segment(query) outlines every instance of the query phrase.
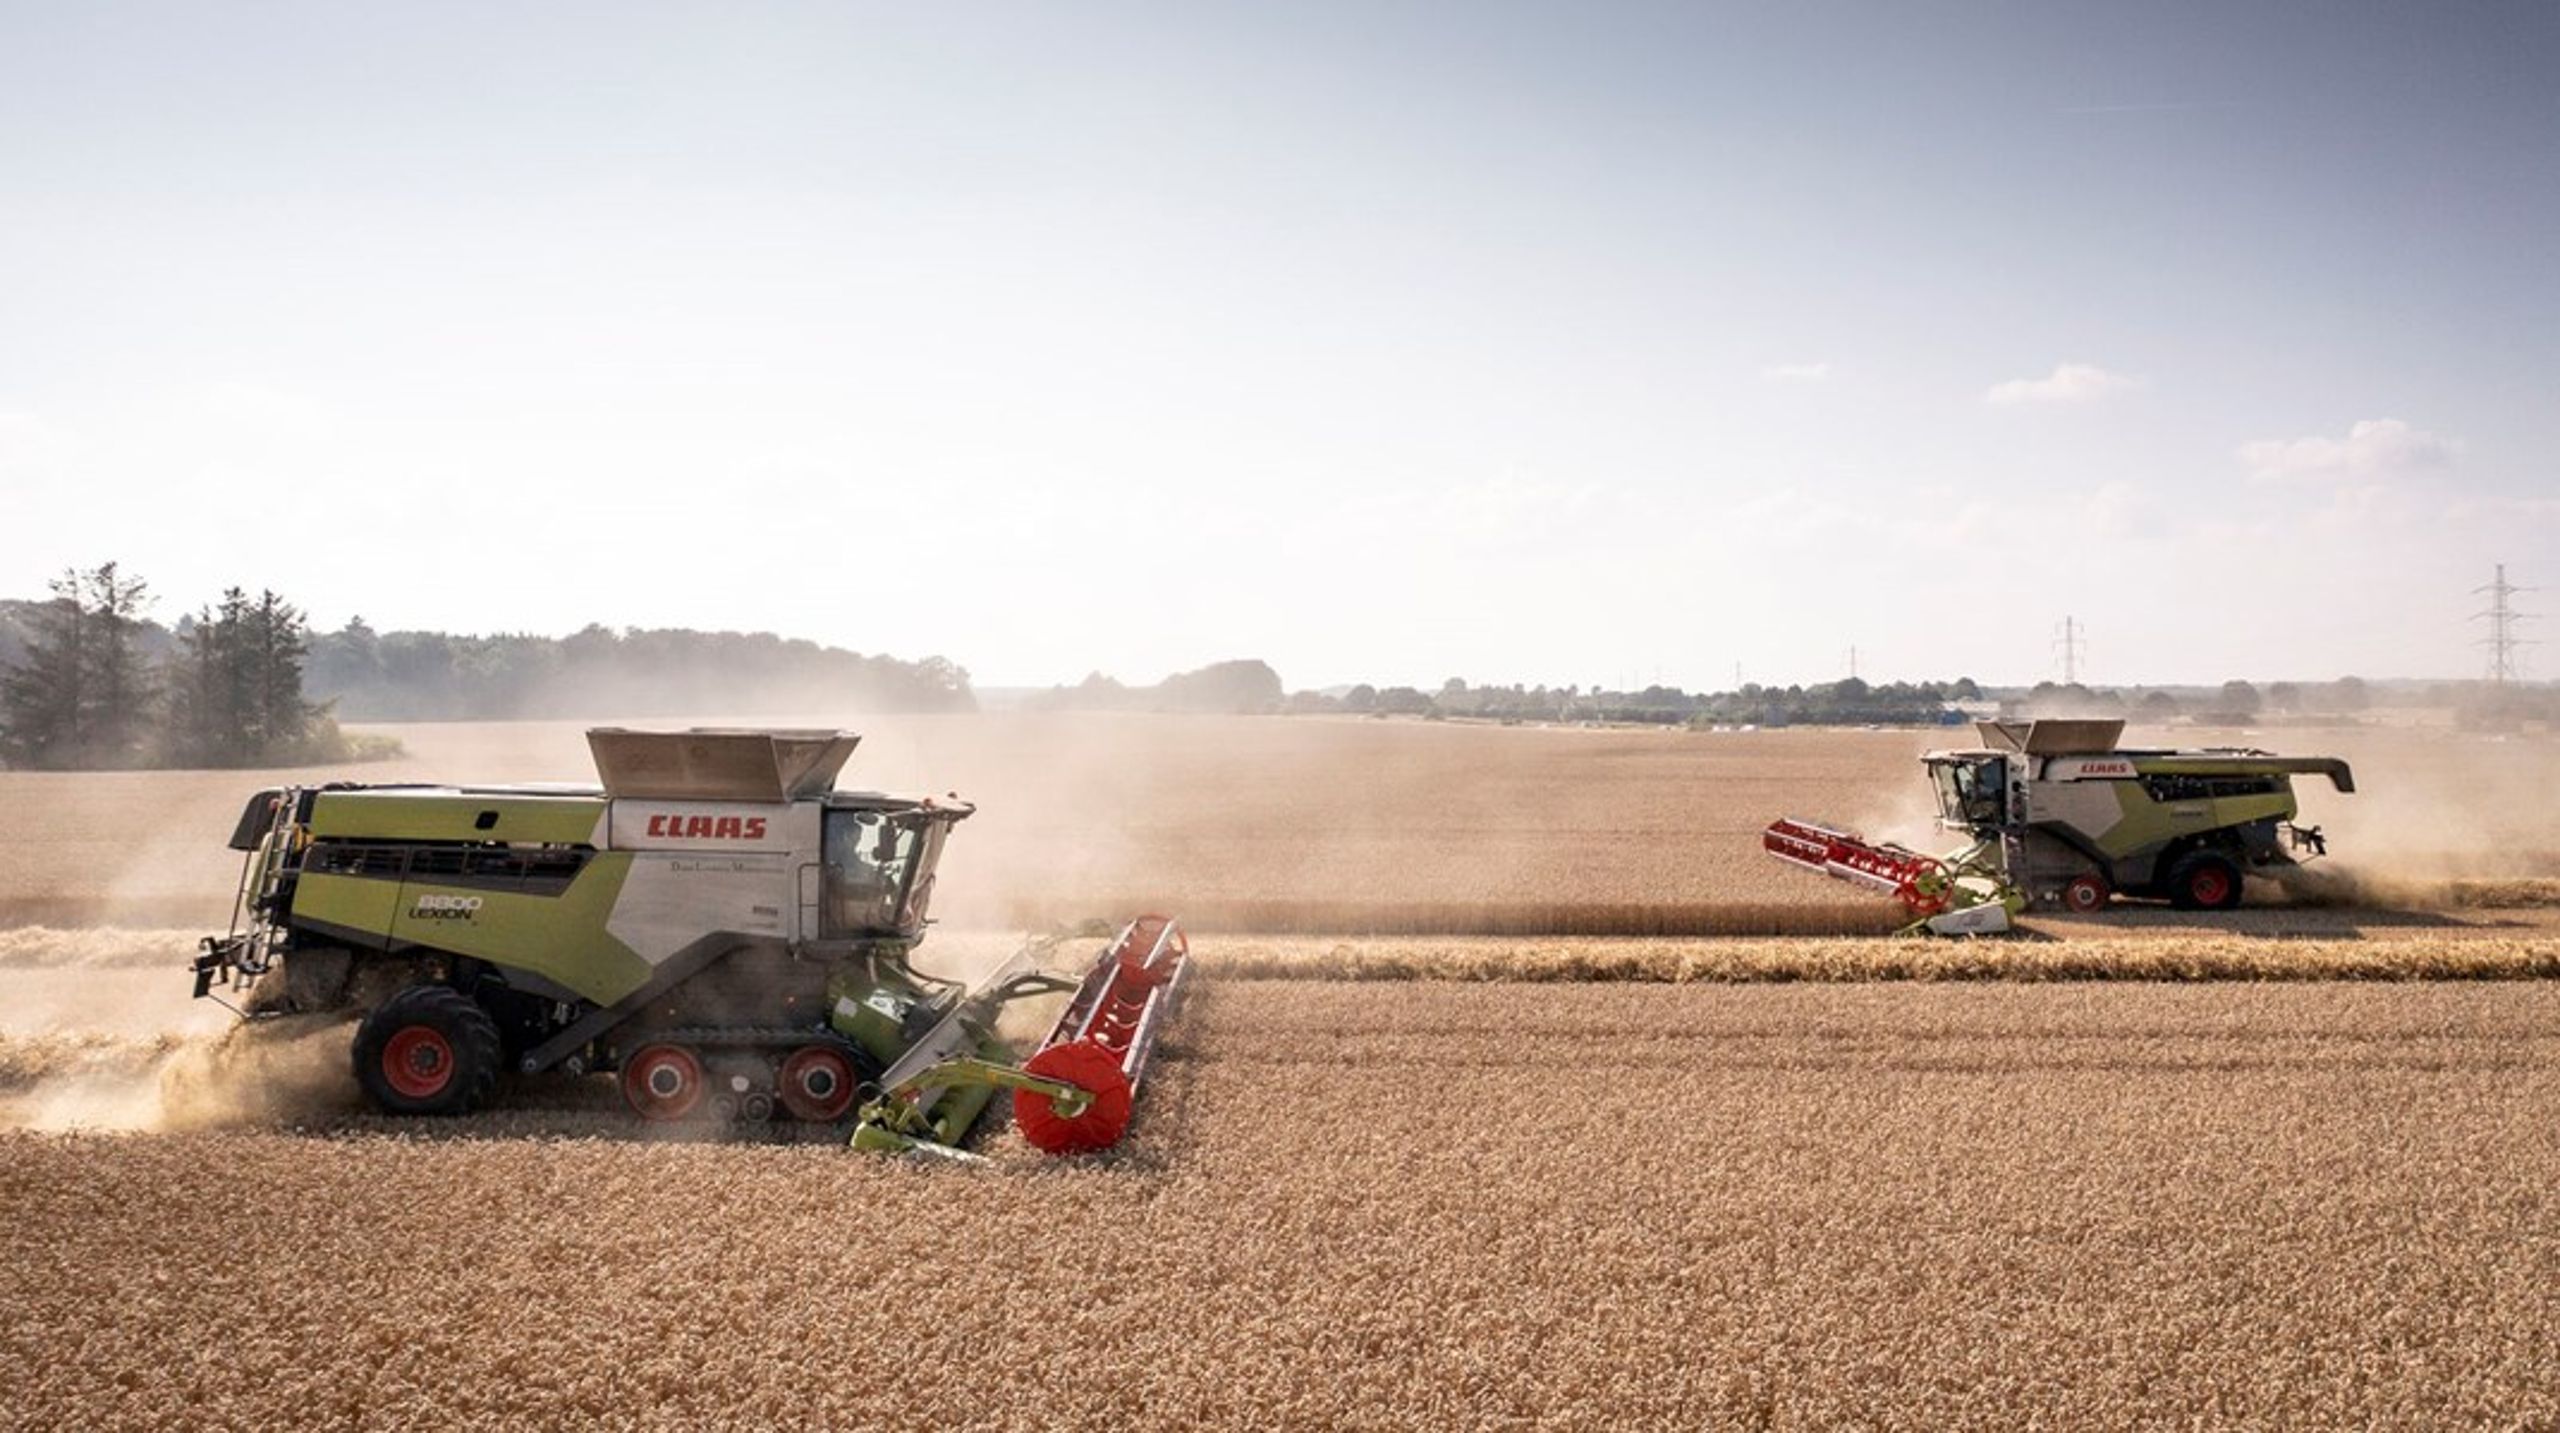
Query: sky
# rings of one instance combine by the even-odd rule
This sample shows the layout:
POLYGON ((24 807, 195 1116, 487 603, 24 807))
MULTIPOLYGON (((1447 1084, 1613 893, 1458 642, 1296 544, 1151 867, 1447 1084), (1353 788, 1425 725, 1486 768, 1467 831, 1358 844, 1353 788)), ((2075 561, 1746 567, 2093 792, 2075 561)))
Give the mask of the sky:
POLYGON ((2065 617, 2087 632, 2082 675, 2103 683, 2473 675, 2491 566, 2560 589, 2560 7, 2544 4, 1394 4, 0 4, 0 594, 32 596, 63 566, 115 559, 149 577, 170 619, 235 584, 276 587, 332 626, 565 633, 587 624, 778 630, 875 653, 949 656, 990 686, 1158 676, 1225 658, 1264 657, 1296 688, 1364 681, 1722 686, 1864 678, 2055 678, 2065 617))

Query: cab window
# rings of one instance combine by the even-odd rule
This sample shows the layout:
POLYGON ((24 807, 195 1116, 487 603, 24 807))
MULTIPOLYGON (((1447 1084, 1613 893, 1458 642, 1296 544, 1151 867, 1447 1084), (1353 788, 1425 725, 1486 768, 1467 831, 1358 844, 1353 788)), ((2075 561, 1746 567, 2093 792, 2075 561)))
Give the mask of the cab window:
POLYGON ((1934 768, 1942 817, 1950 823, 1969 825, 1995 824, 2001 821, 2004 803, 2005 763, 2001 758, 1942 762, 1934 768))
POLYGON ((830 934, 847 935, 901 930, 908 882, 913 871, 921 832, 878 811, 833 810, 826 812, 823 843, 826 926, 830 934))

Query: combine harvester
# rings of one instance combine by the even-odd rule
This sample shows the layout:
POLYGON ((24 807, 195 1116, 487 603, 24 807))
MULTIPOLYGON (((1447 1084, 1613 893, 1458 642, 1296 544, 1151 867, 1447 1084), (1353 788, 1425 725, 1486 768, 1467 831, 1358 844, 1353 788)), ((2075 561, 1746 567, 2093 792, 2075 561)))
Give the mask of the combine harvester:
POLYGON ((1079 972, 1044 968, 1059 941, 1036 940, 974 988, 918 972, 908 960, 925 933, 937 861, 967 802, 833 790, 859 738, 834 731, 589 732, 601 786, 327 786, 265 790, 250 800, 230 845, 248 854, 230 933, 206 939, 195 963, 195 995, 244 990, 248 1016, 359 1011, 354 1074, 375 1105, 396 1114, 462 1114, 489 1100, 502 1074, 617 1072, 624 1099, 643 1118, 835 1121, 854 1114, 856 1148, 955 1151, 1000 1090, 1012 1090, 1015 1119, 1030 1143, 1053 1154, 1108 1148, 1126 1129, 1151 1047, 1182 986, 1188 941, 1170 917, 1140 916, 1079 972), (1042 996, 1065 998, 1063 1012, 1025 1060, 995 1030, 1006 1007, 1042 996))
POLYGON ((1892 893, 1913 917, 1906 931, 1965 934, 2005 932, 2024 909, 2100 912, 2119 894, 2166 900, 2183 909, 2228 910, 2242 903, 2244 874, 2286 881, 2302 870, 2300 857, 2326 854, 2319 828, 2297 826, 2293 775, 2322 774, 2343 794, 2355 789, 2343 759, 2282 757, 2251 749, 2121 750, 2122 720, 2041 720, 2021 723, 1979 721, 1981 748, 1930 753, 1923 758, 1937 795, 1941 828, 1970 835, 1973 844, 1946 856, 1932 856, 1811 822, 1780 819, 1764 832, 1764 848, 1778 859, 1892 893))

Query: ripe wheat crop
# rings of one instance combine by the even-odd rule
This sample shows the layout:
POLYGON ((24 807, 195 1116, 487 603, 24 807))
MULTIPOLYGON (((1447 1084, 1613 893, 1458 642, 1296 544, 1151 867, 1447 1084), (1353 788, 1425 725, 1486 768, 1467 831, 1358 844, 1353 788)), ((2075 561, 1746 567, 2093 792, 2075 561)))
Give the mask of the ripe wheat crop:
POLYGON ((864 1159, 835 1148, 643 1143, 583 1106, 447 1124, 334 1117, 317 1130, 142 1137, 0 1135, 0 1196, 14 1244, 0 1271, 0 1399, 29 1425, 544 1425, 1496 1427, 2550 1426, 2560 1401, 2560 986, 1904 986, 1364 985, 1205 982, 1163 1052, 1133 1142, 1101 1160, 1055 1164, 1000 1134, 977 1169, 864 1159))

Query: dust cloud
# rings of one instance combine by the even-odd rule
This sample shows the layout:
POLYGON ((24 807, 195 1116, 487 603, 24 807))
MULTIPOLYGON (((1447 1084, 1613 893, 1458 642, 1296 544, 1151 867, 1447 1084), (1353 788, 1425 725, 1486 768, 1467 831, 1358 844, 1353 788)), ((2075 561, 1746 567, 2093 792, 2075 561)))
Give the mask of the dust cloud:
MULTIPOLYGON (((1759 832, 1780 815, 1822 820, 1931 853, 1948 849, 1918 757, 1928 747, 1971 744, 1967 731, 1580 729, 1350 719, 995 712, 777 721, 773 725, 850 725, 866 738, 841 779, 845 788, 958 794, 978 807, 948 847, 933 907, 946 932, 1035 929, 1167 909, 1205 930, 1695 934, 1857 930, 1867 894, 1768 860, 1759 832)), ((278 781, 592 781, 581 722, 420 723, 372 729, 402 742, 396 762, 301 772, 0 773, 14 823, 0 838, 0 925, 221 927, 229 913, 240 861, 222 845, 247 793, 278 781)), ((2542 798, 2560 776, 2560 742, 2378 725, 2354 728, 2134 731, 2140 745, 2242 745, 2349 758, 2360 790, 2339 795, 2316 777, 2299 782, 2304 821, 2325 827, 2334 853, 2296 899, 2429 905, 2560 900, 2560 812, 2542 798)))
POLYGON ((188 931, 0 929, 0 1128, 48 1130, 165 1131, 310 1123, 354 1111, 357 1098, 348 1056, 354 1026, 342 1018, 318 1017, 244 1023, 214 1003, 193 1001, 186 963, 194 942, 188 931))

